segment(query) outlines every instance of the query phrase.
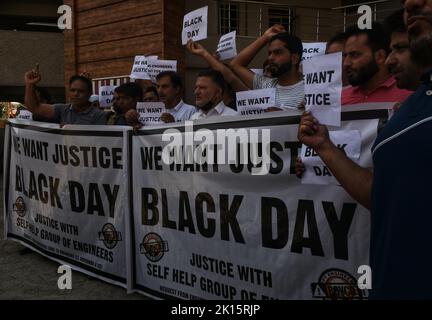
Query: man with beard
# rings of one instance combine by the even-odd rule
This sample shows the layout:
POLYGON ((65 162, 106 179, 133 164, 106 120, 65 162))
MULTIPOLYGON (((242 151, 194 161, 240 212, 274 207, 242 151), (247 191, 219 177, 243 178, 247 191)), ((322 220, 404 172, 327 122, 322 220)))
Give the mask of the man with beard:
POLYGON ((115 115, 111 116, 108 121, 108 124, 113 125, 126 125, 139 126, 139 117, 129 117, 131 110, 137 113, 136 110, 137 103, 141 101, 143 94, 142 89, 140 85, 134 82, 130 82, 115 88, 114 92, 113 101, 113 110, 115 111, 115 115))
POLYGON ((105 125, 110 114, 92 106, 89 99, 92 94, 92 85, 91 80, 83 76, 72 76, 69 82, 69 94, 70 104, 53 104, 42 103, 38 100, 36 90, 36 84, 41 81, 41 76, 39 72, 39 66, 36 64, 36 68, 30 71, 25 74, 25 107, 36 116, 54 123, 58 123, 62 125, 69 124, 76 124, 89 125, 94 124, 101 125, 105 125))
POLYGON ((201 71, 198 75, 195 86, 196 104, 199 110, 191 118, 191 120, 195 120, 200 119, 217 116, 234 116, 238 113, 225 105, 223 101, 223 97, 225 88, 225 82, 221 72, 210 69, 201 71))
POLYGON ((303 52, 303 48, 301 40, 297 37, 285 32, 284 26, 276 25, 270 28, 258 39, 239 53, 237 57, 233 59, 230 65, 233 70, 245 84, 247 87, 255 89, 276 88, 276 106, 268 109, 267 111, 274 111, 294 108, 298 108, 304 100, 304 83, 299 72, 299 67, 303 52), (261 49, 269 43, 268 52, 268 70, 270 71, 272 78, 264 76, 257 75, 247 68, 248 65, 261 49))
POLYGON ((344 153, 336 148, 329 139, 327 128, 319 124, 308 112, 302 116, 298 136, 302 143, 314 149, 346 190, 352 197, 371 210, 371 235, 370 264, 372 271, 372 288, 371 298, 380 299, 432 299, 432 278, 429 273, 432 268, 432 258, 430 254, 432 215, 430 202, 430 182, 432 178, 430 167, 432 160, 432 59, 430 54, 432 50, 432 0, 404 0, 404 20, 407 27, 412 58, 415 63, 421 67, 423 72, 422 83, 414 93, 404 102, 400 109, 382 130, 376 140, 372 149, 374 170, 372 175, 368 169, 360 167, 347 158, 344 153))
POLYGON ((415 90, 419 87, 421 83, 420 79, 422 74, 422 67, 413 62, 411 55, 409 40, 406 26, 403 20, 403 9, 402 9, 395 12, 386 19, 386 25, 391 36, 390 47, 391 51, 386 60, 386 63, 392 75, 395 77, 398 87, 402 89, 415 90))
POLYGON ((345 56, 343 66, 346 72, 351 87, 345 88, 342 93, 342 106, 363 103, 392 102, 392 103, 403 102, 412 92, 397 88, 396 81, 390 74, 388 68, 385 63, 389 49, 389 37, 381 25, 376 23, 369 29, 362 30, 355 26, 351 27, 346 30, 345 56))

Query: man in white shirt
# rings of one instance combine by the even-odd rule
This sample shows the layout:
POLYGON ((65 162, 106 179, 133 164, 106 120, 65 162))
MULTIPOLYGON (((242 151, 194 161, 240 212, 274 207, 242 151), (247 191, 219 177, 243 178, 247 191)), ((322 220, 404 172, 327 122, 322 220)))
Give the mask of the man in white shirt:
POLYGON ((183 85, 181 78, 176 72, 170 71, 164 71, 157 75, 156 79, 157 83, 157 89, 160 101, 164 103, 167 112, 161 115, 161 120, 167 123, 176 122, 180 122, 190 120, 191 116, 198 110, 194 106, 184 103, 182 99, 183 85))
POLYGON ((199 111, 192 116, 191 120, 194 120, 218 116, 233 116, 238 115, 236 111, 226 106, 223 102, 223 96, 225 88, 225 82, 221 73, 217 71, 209 69, 200 72, 197 78, 195 87, 196 105, 198 107, 199 111))

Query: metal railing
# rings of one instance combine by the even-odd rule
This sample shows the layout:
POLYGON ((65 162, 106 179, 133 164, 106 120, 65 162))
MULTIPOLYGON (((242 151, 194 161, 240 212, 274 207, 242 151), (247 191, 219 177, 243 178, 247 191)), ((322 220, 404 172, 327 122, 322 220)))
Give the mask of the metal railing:
MULTIPOLYGON (((390 14, 393 10, 397 9, 396 5, 390 9, 385 8, 394 3, 400 4, 400 1, 390 0, 386 0, 368 1, 353 5, 342 6, 333 8, 317 8, 302 6, 294 6, 287 3, 238 0, 211 0, 216 2, 218 10, 218 28, 212 32, 220 36, 221 30, 237 31, 238 37, 253 38, 258 38, 269 26, 269 12, 281 11, 281 19, 286 18, 287 22, 287 31, 291 32, 299 36, 306 41, 325 41, 333 34, 345 30, 347 26, 357 22, 359 15, 357 12, 357 8, 362 5, 370 5, 372 9, 374 22, 378 20, 379 16, 390 14), (237 21, 232 23, 230 12, 224 14, 229 17, 222 22, 220 11, 221 5, 225 5, 225 8, 238 10, 235 15, 237 21), (221 23, 227 23, 226 27, 222 28, 221 23)), ((209 29, 209 34, 212 33, 209 29)))

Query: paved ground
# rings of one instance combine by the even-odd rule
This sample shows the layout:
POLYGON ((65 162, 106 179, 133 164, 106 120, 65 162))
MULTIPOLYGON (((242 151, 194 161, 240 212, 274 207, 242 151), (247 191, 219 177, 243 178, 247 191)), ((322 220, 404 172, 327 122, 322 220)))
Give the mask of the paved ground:
POLYGON ((51 299, 84 300, 107 299, 111 300, 146 299, 145 297, 137 294, 127 295, 125 289, 121 288, 87 276, 78 272, 72 271, 72 290, 59 290, 57 286, 57 282, 59 275, 57 271, 59 264, 31 251, 28 253, 23 252, 24 247, 18 243, 4 240, 3 194, 0 191, 1 200, 0 219, 0 300, 9 299, 51 299))

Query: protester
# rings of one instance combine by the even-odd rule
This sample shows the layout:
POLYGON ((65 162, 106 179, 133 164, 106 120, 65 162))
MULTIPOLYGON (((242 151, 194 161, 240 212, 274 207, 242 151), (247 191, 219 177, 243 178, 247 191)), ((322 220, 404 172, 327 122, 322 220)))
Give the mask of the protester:
POLYGON ((108 125, 130 125, 137 124, 138 120, 132 117, 129 119, 126 118, 126 114, 127 114, 129 110, 136 110, 137 103, 141 101, 143 95, 141 87, 137 83, 129 82, 131 83, 126 83, 114 89, 113 104, 113 109, 115 114, 110 116, 108 120, 108 125))
POLYGON ((159 98, 157 90, 154 86, 151 86, 146 89, 143 95, 143 102, 159 102, 159 98))
POLYGON ((372 174, 369 169, 360 167, 346 157, 344 153, 331 143, 326 126, 321 125, 308 113, 303 114, 299 128, 299 140, 304 144, 314 149, 344 188, 360 203, 371 209, 371 240, 370 263, 372 270, 373 287, 370 298, 381 299, 432 299, 432 279, 429 275, 432 264, 432 258, 428 253, 432 237, 430 230, 432 223, 429 200, 429 183, 432 179, 432 171, 428 169, 432 160, 432 144, 430 132, 432 131, 432 62, 430 54, 432 47, 432 0, 422 1, 404 0, 404 19, 407 27, 413 61, 423 69, 422 85, 403 104, 401 108, 383 129, 376 140, 372 149, 374 169, 372 174))
POLYGON ((70 104, 56 104, 52 105, 39 102, 37 96, 35 88, 37 83, 41 81, 41 77, 38 64, 35 69, 30 71, 25 74, 25 82, 26 86, 25 95, 25 104, 29 111, 37 116, 51 120, 62 125, 67 124, 96 124, 103 125, 107 123, 107 119, 110 114, 91 106, 89 99, 92 94, 92 83, 88 78, 81 76, 73 76, 69 82, 69 92, 70 104))
POLYGON ((270 28, 259 38, 239 53, 237 57, 231 61, 230 66, 243 82, 249 87, 255 89, 276 88, 276 106, 267 111, 274 111, 293 108, 298 108, 304 100, 304 84, 299 68, 303 52, 303 48, 301 40, 297 36, 292 36, 286 32, 283 26, 279 25, 275 25, 270 28), (272 79, 265 76, 256 75, 250 70, 247 67, 260 50, 269 43, 268 54, 268 69, 271 73, 272 79))
POLYGON ((237 112, 225 105, 223 101, 223 96, 225 88, 225 82, 221 73, 217 71, 209 69, 200 72, 197 78, 195 87, 196 105, 198 107, 199 111, 194 114, 190 119, 193 120, 218 116, 232 116, 237 115, 237 112))
POLYGON ((183 83, 178 73, 171 71, 165 71, 158 74, 156 78, 157 84, 157 89, 160 101, 164 103, 167 112, 162 113, 161 120, 166 123, 188 121, 197 110, 194 106, 187 104, 182 100, 183 88, 183 83))
POLYGON ((386 60, 386 64, 396 80, 398 87, 402 89, 415 90, 419 87, 421 83, 420 79, 422 74, 422 68, 412 61, 407 30, 407 29, 403 21, 403 9, 401 9, 386 18, 386 26, 391 36, 391 40, 390 45, 391 51, 386 60))
POLYGON ((346 35, 344 67, 346 71, 349 83, 351 87, 345 88, 342 92, 342 106, 363 103, 392 102, 403 102, 408 96, 412 94, 412 91, 404 90, 397 87, 395 78, 390 75, 388 68, 385 63, 389 51, 389 44, 390 40, 382 25, 375 23, 371 29, 360 29, 356 26, 349 27, 346 31, 346 35))

